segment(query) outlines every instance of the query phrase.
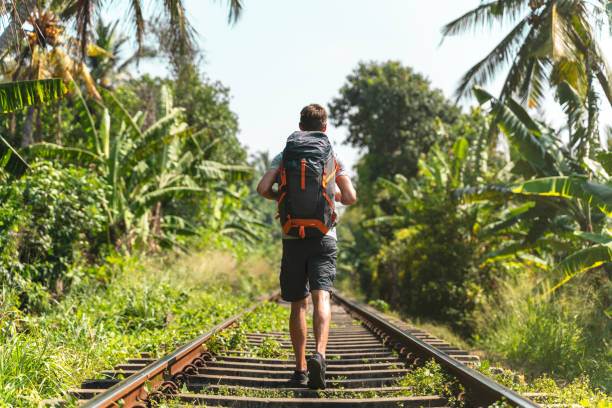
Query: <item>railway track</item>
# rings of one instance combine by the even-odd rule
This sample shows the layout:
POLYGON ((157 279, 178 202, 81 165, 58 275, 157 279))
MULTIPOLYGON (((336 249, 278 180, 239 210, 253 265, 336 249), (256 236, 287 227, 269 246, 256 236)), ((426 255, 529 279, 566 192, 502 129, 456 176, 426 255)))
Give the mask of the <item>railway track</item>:
MULTIPOLYGON (((232 327, 257 306, 231 318, 172 353, 159 359, 153 359, 145 353, 101 374, 104 378, 85 381, 79 389, 69 391, 82 407, 93 408, 120 406, 125 408, 153 406, 162 401, 169 406, 246 407, 444 407, 462 404, 467 407, 481 407, 502 400, 512 406, 531 407, 540 406, 523 396, 519 395, 469 368, 478 358, 428 334, 338 295, 333 295, 332 322, 327 350, 327 388, 323 390, 312 390, 305 388, 286 388, 286 382, 295 367, 291 359, 291 342, 286 332, 245 333, 249 347, 259 347, 270 342, 285 352, 283 358, 255 358, 250 351, 228 349, 218 350, 213 354, 208 351, 206 344, 215 334, 232 327), (434 359, 452 379, 444 385, 444 392, 435 394, 425 392, 406 379, 418 372, 425 372, 427 362, 434 359)), ((310 328, 306 355, 315 349, 310 328)), ((270 299, 288 307, 275 296, 270 299)))

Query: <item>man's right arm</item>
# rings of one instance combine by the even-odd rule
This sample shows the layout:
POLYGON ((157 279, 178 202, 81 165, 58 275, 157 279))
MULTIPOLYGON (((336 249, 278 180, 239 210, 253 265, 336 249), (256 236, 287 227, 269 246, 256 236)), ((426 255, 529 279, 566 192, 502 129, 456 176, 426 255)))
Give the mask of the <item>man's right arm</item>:
POLYGON ((273 191, 273 186, 276 181, 277 173, 278 169, 269 169, 263 176, 259 183, 257 187, 257 193, 263 197, 267 199, 278 201, 279 195, 278 191, 273 191))

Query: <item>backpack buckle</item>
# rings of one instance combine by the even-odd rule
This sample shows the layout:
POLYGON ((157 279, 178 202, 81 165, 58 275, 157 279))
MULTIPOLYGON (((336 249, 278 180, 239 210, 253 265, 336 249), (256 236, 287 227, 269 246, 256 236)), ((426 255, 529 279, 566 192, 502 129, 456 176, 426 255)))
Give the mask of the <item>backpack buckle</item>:
POLYGON ((299 227, 299 235, 301 239, 304 239, 305 237, 305 230, 303 225, 299 227))

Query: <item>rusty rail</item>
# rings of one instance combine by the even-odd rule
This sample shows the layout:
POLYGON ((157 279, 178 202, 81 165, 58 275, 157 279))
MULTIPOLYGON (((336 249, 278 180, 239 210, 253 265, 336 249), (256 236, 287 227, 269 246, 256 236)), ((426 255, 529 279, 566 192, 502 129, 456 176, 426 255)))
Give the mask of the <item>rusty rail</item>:
POLYGON ((173 383, 167 379, 181 374, 183 370, 190 367, 197 368, 193 365, 203 354, 207 353, 203 346, 213 335, 237 322, 240 318, 256 309, 266 301, 272 301, 278 298, 279 294, 267 296, 258 301, 255 305, 217 325, 209 331, 169 354, 163 357, 93 398, 81 407, 86 408, 96 408, 119 407, 119 401, 122 401, 122 408, 143 408, 147 406, 146 400, 149 395, 156 392, 163 392, 165 387, 172 387, 173 383))
POLYGON ((396 349, 404 354, 415 351, 427 359, 434 358, 436 362, 453 375, 469 390, 471 395, 480 403, 488 405, 504 399, 507 403, 517 407, 536 408, 541 406, 523 397, 510 389, 501 385, 480 373, 470 368, 438 350, 434 347, 413 336, 374 313, 369 311, 355 302, 335 293, 333 297, 350 312, 357 315, 358 319, 371 327, 375 327, 385 333, 390 344, 395 344, 396 349))

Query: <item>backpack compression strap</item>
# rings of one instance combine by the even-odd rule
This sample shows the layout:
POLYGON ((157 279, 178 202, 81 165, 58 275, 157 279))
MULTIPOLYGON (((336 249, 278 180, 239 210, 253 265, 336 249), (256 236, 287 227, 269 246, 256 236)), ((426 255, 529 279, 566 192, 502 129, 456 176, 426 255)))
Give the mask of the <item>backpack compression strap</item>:
POLYGON ((305 227, 313 227, 318 229, 321 233, 325 235, 330 229, 324 223, 319 220, 315 219, 293 219, 289 218, 283 227, 284 234, 288 234, 291 228, 299 228, 299 234, 302 239, 305 238, 305 227))

